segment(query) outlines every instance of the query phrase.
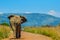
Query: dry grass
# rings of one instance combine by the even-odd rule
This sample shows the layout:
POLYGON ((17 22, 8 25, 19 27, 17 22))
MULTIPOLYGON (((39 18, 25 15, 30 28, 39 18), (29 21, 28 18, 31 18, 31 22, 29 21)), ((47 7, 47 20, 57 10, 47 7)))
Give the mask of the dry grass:
POLYGON ((52 38, 54 40, 60 40, 60 27, 58 26, 56 27, 26 27, 25 26, 24 31, 34 33, 45 35, 52 38))
POLYGON ((4 38, 5 38, 9 37, 10 29, 8 26, 0 25, 0 40, 4 38))

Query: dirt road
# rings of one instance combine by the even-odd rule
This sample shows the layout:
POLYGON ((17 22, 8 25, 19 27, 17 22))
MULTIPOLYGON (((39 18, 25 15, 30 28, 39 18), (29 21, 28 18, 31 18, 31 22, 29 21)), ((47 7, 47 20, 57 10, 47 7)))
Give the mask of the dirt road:
POLYGON ((19 39, 15 39, 13 36, 13 34, 10 35, 9 38, 2 39, 5 40, 53 40, 51 38, 43 35, 36 34, 25 32, 22 31, 21 34, 21 38, 19 39))

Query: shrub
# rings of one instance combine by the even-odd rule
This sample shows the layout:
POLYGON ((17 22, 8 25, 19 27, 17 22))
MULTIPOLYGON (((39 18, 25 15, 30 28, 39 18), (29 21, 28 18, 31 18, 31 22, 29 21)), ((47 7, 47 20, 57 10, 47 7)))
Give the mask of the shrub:
POLYGON ((2 25, 9 26, 9 24, 5 22, 3 23, 0 24, 2 25))

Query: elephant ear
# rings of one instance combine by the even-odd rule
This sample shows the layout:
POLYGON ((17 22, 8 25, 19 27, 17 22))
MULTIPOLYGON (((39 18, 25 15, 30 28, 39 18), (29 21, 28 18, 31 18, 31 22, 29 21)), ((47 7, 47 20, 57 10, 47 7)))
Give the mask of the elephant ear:
POLYGON ((9 17, 8 15, 8 19, 11 19, 9 18, 14 17, 14 15, 10 15, 9 17))
POLYGON ((21 24, 27 21, 27 19, 25 17, 21 16, 20 15, 21 20, 21 24))

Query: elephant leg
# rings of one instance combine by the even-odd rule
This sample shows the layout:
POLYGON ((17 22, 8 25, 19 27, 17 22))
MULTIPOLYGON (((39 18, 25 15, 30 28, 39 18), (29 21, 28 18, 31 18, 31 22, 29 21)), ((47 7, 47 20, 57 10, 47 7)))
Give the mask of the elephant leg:
POLYGON ((16 29, 15 24, 11 22, 10 25, 13 32, 14 38, 16 38, 16 29))
POLYGON ((16 38, 16 27, 13 27, 13 30, 14 38, 16 38))
POLYGON ((16 38, 20 38, 21 36, 21 30, 20 25, 17 25, 16 28, 16 38))

